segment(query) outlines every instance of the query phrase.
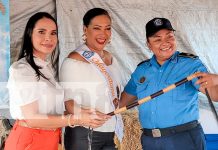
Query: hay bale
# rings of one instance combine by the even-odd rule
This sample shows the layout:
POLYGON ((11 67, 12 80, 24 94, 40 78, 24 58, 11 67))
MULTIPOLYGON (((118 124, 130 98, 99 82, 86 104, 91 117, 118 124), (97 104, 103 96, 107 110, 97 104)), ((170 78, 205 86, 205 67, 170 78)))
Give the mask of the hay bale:
POLYGON ((140 139, 142 131, 140 130, 141 128, 138 118, 138 111, 136 110, 130 110, 123 113, 122 112, 122 116, 124 124, 124 137, 121 144, 119 142, 116 136, 115 139, 115 144, 117 145, 118 149, 119 150, 142 150, 141 141, 140 139))

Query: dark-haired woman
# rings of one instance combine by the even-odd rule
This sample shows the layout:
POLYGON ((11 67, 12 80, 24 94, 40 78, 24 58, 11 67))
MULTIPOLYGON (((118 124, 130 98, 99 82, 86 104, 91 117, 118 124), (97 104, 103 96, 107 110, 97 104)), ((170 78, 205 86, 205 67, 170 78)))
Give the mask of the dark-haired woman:
POLYGON ((57 34, 57 25, 55 19, 49 14, 45 12, 40 12, 33 15, 29 20, 26 26, 24 33, 23 45, 19 56, 18 61, 14 62, 10 68, 9 72, 10 74, 8 84, 10 99, 10 110, 12 117, 17 120, 6 142, 5 150, 57 150, 60 137, 60 127, 84 124, 89 126, 98 127, 104 123, 107 119, 107 116, 99 112, 91 110, 82 110, 79 117, 73 114, 67 115, 62 115, 65 109, 64 107, 63 90, 57 83, 55 79, 56 62, 53 56, 58 56, 55 49, 58 41, 57 34))
MULTIPOLYGON (((62 65, 60 73, 60 80, 63 82, 72 83, 70 88, 69 84, 63 85, 67 89, 72 89, 65 93, 66 106, 68 112, 72 114, 72 106, 73 102, 72 99, 82 106, 94 108, 104 113, 108 113, 112 111, 117 107, 120 88, 120 78, 118 62, 116 60, 109 52, 104 49, 110 40, 111 36, 111 18, 106 10, 99 8, 93 8, 86 12, 83 18, 83 28, 84 36, 83 36, 85 43, 69 54, 68 58, 65 59, 62 65)), ((68 150, 86 150, 91 147, 92 150, 115 150, 114 135, 116 134, 121 141, 122 137, 122 127, 123 127, 121 115, 111 117, 103 126, 94 129, 92 136, 87 137, 90 132, 87 126, 77 126, 73 128, 67 127, 66 126, 64 139, 65 149, 68 150)))

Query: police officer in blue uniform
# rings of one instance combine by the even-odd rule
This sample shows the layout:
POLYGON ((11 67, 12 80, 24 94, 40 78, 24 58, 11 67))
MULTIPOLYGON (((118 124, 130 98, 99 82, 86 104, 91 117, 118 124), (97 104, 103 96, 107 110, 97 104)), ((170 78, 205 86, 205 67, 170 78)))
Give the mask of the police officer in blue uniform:
MULTIPOLYGON (((199 85, 195 84, 196 78, 191 81, 185 83, 172 90, 157 97, 139 106, 139 119, 143 132, 141 138, 141 143, 144 150, 206 150, 204 133, 200 124, 197 120, 199 119, 198 100, 198 95, 199 85)), ((154 93, 196 72, 207 72, 206 68, 198 57, 194 55, 186 53, 183 53, 176 51, 176 41, 173 28, 169 20, 165 18, 155 18, 146 23, 146 32, 147 44, 149 48, 154 54, 152 58, 141 62, 133 73, 122 94, 120 107, 124 106, 137 99, 141 99, 154 93)))

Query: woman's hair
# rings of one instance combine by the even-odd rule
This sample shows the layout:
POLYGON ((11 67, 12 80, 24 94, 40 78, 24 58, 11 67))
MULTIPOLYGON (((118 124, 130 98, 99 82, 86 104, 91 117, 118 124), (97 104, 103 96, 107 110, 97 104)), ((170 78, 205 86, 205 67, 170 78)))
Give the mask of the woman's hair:
POLYGON ((111 21, 111 18, 109 14, 105 9, 99 8, 95 8, 88 10, 84 16, 83 19, 83 25, 87 27, 88 27, 88 26, 93 18, 97 16, 104 15, 108 16, 108 17, 111 21))
MULTIPOLYGON (((25 57, 25 58, 27 61, 35 71, 36 72, 36 76, 39 81, 40 77, 40 76, 48 80, 50 80, 41 72, 40 71, 41 67, 35 64, 33 57, 33 49, 32 36, 33 30, 36 24, 40 19, 45 18, 51 19, 56 25, 57 28, 57 23, 56 21, 49 13, 45 12, 39 12, 37 13, 30 17, 26 25, 25 31, 24 31, 22 47, 19 55, 18 60, 25 57)), ((55 77, 59 76, 58 75, 58 67, 59 51, 54 50, 51 55, 51 61, 53 69, 56 71, 55 77), (56 53, 58 54, 55 54, 56 53)), ((58 34, 57 35, 58 37, 58 34)))

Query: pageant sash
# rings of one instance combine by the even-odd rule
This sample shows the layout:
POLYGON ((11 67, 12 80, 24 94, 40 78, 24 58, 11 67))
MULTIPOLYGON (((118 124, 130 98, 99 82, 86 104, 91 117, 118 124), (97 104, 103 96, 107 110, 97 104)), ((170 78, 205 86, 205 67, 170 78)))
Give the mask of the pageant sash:
MULTIPOLYGON (((84 44, 77 49, 76 48, 76 52, 80 54, 84 59, 88 61, 99 74, 106 82, 109 89, 109 93, 111 105, 112 105, 115 111, 116 108, 117 103, 118 105, 118 101, 120 93, 119 88, 115 81, 116 81, 113 77, 107 65, 106 65, 98 54, 92 51, 84 44)), ((116 117, 116 121, 115 132, 119 140, 121 141, 123 136, 123 122, 120 114, 118 114, 114 117, 116 117)))

